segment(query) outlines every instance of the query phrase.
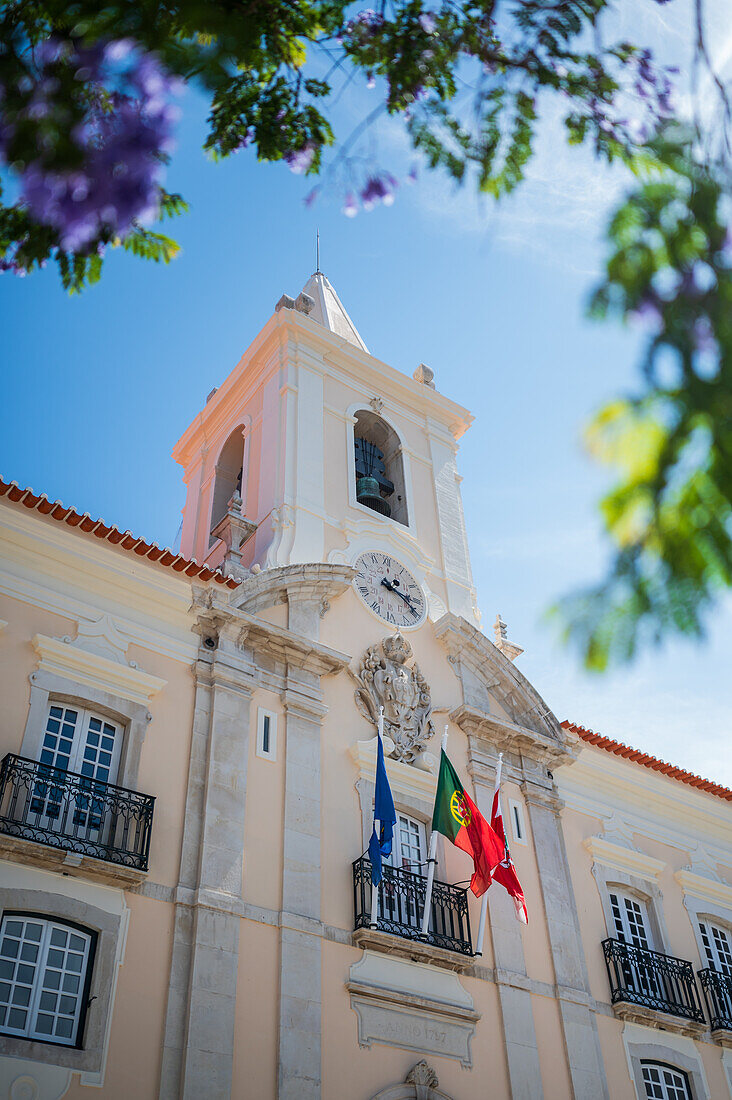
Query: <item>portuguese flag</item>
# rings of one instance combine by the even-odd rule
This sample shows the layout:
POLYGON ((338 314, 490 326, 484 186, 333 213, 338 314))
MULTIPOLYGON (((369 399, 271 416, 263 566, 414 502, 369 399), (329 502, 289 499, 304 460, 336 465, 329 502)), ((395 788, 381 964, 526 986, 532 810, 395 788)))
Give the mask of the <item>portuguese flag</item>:
POLYGON ((432 830, 439 832, 473 859, 475 869, 469 887, 477 897, 481 896, 491 884, 493 872, 505 857, 505 844, 487 822, 465 791, 443 748, 441 755, 440 768, 432 824, 432 830))

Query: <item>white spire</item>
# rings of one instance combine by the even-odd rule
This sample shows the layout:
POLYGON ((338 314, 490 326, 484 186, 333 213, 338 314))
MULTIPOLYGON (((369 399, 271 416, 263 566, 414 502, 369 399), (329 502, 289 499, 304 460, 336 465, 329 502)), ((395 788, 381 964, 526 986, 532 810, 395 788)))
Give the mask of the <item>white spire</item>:
POLYGON ((315 321, 367 353, 368 349, 330 282, 322 272, 316 271, 304 286, 303 293, 311 297, 315 304, 309 315, 315 321))

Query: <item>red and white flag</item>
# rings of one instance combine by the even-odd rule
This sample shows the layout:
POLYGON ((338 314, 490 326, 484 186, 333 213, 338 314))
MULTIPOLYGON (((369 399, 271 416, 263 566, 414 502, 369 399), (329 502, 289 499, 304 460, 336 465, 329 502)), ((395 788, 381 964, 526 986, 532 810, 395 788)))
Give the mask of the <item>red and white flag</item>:
POLYGON ((490 826, 498 835, 504 845, 505 857, 493 871, 493 880, 501 884, 513 898, 517 919, 528 926, 528 913, 522 888, 518 879, 507 842, 500 800, 500 763, 496 776, 496 783, 493 800, 490 826))

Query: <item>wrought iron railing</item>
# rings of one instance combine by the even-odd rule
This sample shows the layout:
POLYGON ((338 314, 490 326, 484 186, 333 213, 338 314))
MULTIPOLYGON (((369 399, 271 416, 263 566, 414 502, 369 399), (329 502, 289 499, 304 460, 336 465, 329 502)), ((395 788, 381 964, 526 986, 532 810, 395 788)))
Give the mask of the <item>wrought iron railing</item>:
POLYGON ((154 803, 153 797, 8 753, 0 766, 0 832, 5 834, 143 871, 147 871, 154 803))
POLYGON ((614 939, 608 939, 602 942, 611 990, 612 1004, 626 1002, 661 1011, 696 1022, 703 1023, 704 1017, 695 982, 692 963, 662 953, 637 947, 614 939))
POLYGON ((706 1002, 712 1030, 723 1029, 732 1031, 732 976, 720 972, 713 969, 706 969, 698 972, 706 1002))
MULTIPOLYGON (((435 880, 431 900, 429 930, 425 936, 420 932, 426 893, 426 878, 417 873, 384 865, 378 896, 378 929, 407 939, 419 941, 469 956, 473 954, 470 929, 467 890, 435 880)), ((353 863, 353 874, 356 929, 371 927, 371 862, 367 857, 362 857, 353 863)))

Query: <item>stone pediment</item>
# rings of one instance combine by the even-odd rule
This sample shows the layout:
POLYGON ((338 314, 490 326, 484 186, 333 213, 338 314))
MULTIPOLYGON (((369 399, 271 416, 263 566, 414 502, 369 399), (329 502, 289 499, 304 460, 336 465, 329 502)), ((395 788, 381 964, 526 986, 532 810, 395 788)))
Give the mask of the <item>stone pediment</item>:
POLYGON ((435 635, 447 651, 448 659, 461 682, 463 703, 452 711, 451 716, 466 731, 486 738, 501 748, 557 763, 568 755, 567 739, 557 719, 540 695, 506 655, 480 631, 463 618, 447 613, 435 625, 435 635), (503 713, 497 713, 496 703, 503 713))

